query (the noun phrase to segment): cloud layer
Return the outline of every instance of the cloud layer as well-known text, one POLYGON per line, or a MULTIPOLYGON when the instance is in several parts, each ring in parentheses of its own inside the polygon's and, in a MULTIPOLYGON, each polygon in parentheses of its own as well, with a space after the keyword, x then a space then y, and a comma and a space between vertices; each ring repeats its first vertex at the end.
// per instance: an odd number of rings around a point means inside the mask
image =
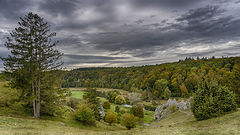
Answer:
MULTIPOLYGON (((227 1, 225 0, 135 0, 123 0, 119 1, 113 0, 41 0, 0 0, 0 55, 5 56, 9 53, 3 46, 6 36, 8 36, 10 31, 16 27, 20 17, 31 11, 38 14, 46 19, 51 25, 53 31, 57 32, 56 39, 60 41, 58 49, 65 53, 64 57, 65 67, 71 68, 93 66, 134 66, 176 61, 186 57, 209 56, 238 56, 240 49, 239 41, 240 33, 240 17, 238 14, 240 10, 240 4, 238 0, 227 1)), ((2 63, 0 60, 0 68, 2 68, 2 63)))

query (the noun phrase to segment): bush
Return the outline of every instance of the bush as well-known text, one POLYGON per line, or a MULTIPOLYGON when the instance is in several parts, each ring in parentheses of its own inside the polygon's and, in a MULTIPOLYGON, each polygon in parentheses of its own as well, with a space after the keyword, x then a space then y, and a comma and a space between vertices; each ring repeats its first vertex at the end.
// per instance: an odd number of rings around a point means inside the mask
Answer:
POLYGON ((131 110, 130 110, 133 115, 139 117, 140 118, 144 118, 144 114, 143 107, 139 105, 138 106, 134 105, 135 106, 132 106, 131 110))
POLYGON ((155 111, 156 109, 156 107, 151 105, 144 104, 145 110, 151 111, 155 111))
POLYGON ((87 104, 83 104, 79 106, 78 106, 74 114, 75 119, 83 123, 83 124, 94 125, 95 123, 94 111, 90 108, 89 108, 87 104))
POLYGON ((0 107, 8 107, 16 103, 15 102, 15 100, 16 102, 19 97, 18 91, 16 89, 12 89, 7 86, 7 82, 5 83, 0 83, 0 107))
POLYGON ((125 98, 121 95, 117 95, 119 96, 116 96, 115 101, 115 103, 121 105, 126 103, 126 102, 125 98))
POLYGON ((66 94, 67 97, 71 97, 72 93, 72 91, 68 89, 69 90, 65 90, 67 91, 66 94))
POLYGON ((168 87, 166 87, 162 95, 162 98, 168 100, 170 98, 171 94, 171 92, 168 87))
POLYGON ((172 105, 169 109, 170 109, 170 112, 174 112, 178 109, 177 108, 176 104, 172 105))
POLYGON ((65 107, 66 103, 66 98, 65 91, 66 93, 65 89, 45 89, 43 90, 42 88, 41 95, 41 115, 54 116, 60 116, 64 114, 65 107))
POLYGON ((191 109, 194 115, 197 120, 203 120, 208 119, 213 117, 217 117, 226 113, 230 111, 236 110, 236 105, 235 103, 233 94, 229 91, 227 87, 223 87, 223 86, 217 84, 217 82, 207 82, 206 80, 202 80, 195 95, 194 94, 193 101, 191 107, 191 109))
POLYGON ((109 122, 110 127, 112 123, 116 123, 117 121, 117 117, 115 113, 113 112, 107 112, 106 117, 105 115, 105 120, 108 124, 109 122))
POLYGON ((103 101, 103 108, 106 109, 110 109, 111 105, 109 101, 105 101, 104 103, 103 101))
POLYGON ((77 107, 77 106, 81 100, 74 97, 71 97, 67 98, 67 103, 66 101, 67 106, 72 107, 70 108, 76 109, 77 107))
POLYGON ((115 101, 115 98, 122 93, 118 92, 120 91, 115 90, 113 91, 111 91, 107 93, 107 99, 112 103, 116 102, 115 101))
POLYGON ((127 112, 123 109, 120 109, 120 112, 118 113, 123 114, 127 112))
POLYGON ((122 115, 121 118, 120 123, 123 127, 124 125, 129 131, 132 127, 133 129, 136 125, 136 119, 133 114, 126 113, 122 115))

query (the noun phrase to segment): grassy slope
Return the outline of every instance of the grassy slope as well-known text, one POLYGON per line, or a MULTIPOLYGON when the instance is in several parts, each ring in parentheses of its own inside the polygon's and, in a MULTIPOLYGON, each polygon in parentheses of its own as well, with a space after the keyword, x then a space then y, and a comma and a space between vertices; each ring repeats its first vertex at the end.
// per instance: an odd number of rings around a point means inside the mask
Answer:
POLYGON ((67 125, 62 125, 62 123, 58 121, 44 120, 35 120, 31 118, 18 118, 14 117, 0 116, 0 134, 6 134, 33 135, 37 134, 46 135, 56 135, 61 134, 68 135, 89 134, 87 135, 102 134, 127 134, 131 135, 132 134, 137 135, 141 134, 152 135, 232 135, 236 135, 240 134, 240 111, 234 112, 221 117, 202 121, 195 121, 192 115, 187 111, 185 112, 176 112, 172 114, 168 117, 158 122, 153 123, 150 127, 138 127, 131 130, 127 130, 117 125, 110 127, 106 124, 102 123, 98 123, 98 127, 102 127, 100 129, 96 127, 83 128, 82 126, 68 123, 64 123, 67 125))
POLYGON ((151 126, 144 129, 137 129, 134 131, 132 131, 132 134, 137 134, 158 135, 239 135, 240 133, 240 111, 228 114, 224 116, 207 120, 201 121, 196 121, 189 111, 185 111, 180 112, 176 112, 172 114, 168 117, 167 118, 160 121, 152 124, 151 126))

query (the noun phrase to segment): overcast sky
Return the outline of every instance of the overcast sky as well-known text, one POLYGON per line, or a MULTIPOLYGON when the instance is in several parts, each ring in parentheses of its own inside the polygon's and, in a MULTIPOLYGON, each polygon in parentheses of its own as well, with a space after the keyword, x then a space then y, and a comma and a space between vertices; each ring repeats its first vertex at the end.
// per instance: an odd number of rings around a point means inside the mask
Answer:
MULTIPOLYGON (((9 52, 4 46, 5 39, 16 26, 20 16, 21 18, 29 12, 37 13, 51 24, 51 30, 57 33, 56 39, 60 41, 57 48, 64 53, 63 59, 65 63, 64 66, 68 68, 106 66, 134 66, 156 64, 177 61, 186 57, 220 56, 239 56, 240 52, 240 0, 0 0, 0 56, 6 56, 9 52)), ((3 66, 1 60, 0 62, 0 70, 3 66)))

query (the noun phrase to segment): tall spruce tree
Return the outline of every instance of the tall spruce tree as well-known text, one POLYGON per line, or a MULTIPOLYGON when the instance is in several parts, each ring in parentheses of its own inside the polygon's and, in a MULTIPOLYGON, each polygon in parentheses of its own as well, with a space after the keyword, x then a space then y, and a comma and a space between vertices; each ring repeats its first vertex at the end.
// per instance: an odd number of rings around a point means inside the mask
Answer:
POLYGON ((6 40, 5 46, 12 52, 5 58, 1 58, 4 62, 5 70, 10 73, 11 73, 12 77, 10 84, 12 87, 21 90, 22 94, 27 95, 28 99, 32 102, 34 117, 36 118, 40 118, 40 114, 41 88, 44 76, 47 71, 53 70, 58 68, 64 63, 60 60, 63 54, 54 48, 57 42, 52 42, 51 39, 52 37, 56 36, 56 33, 50 33, 50 25, 42 18, 36 14, 29 12, 24 18, 20 18, 19 27, 15 28, 15 30, 10 33, 10 37, 7 37, 7 42, 6 40))

